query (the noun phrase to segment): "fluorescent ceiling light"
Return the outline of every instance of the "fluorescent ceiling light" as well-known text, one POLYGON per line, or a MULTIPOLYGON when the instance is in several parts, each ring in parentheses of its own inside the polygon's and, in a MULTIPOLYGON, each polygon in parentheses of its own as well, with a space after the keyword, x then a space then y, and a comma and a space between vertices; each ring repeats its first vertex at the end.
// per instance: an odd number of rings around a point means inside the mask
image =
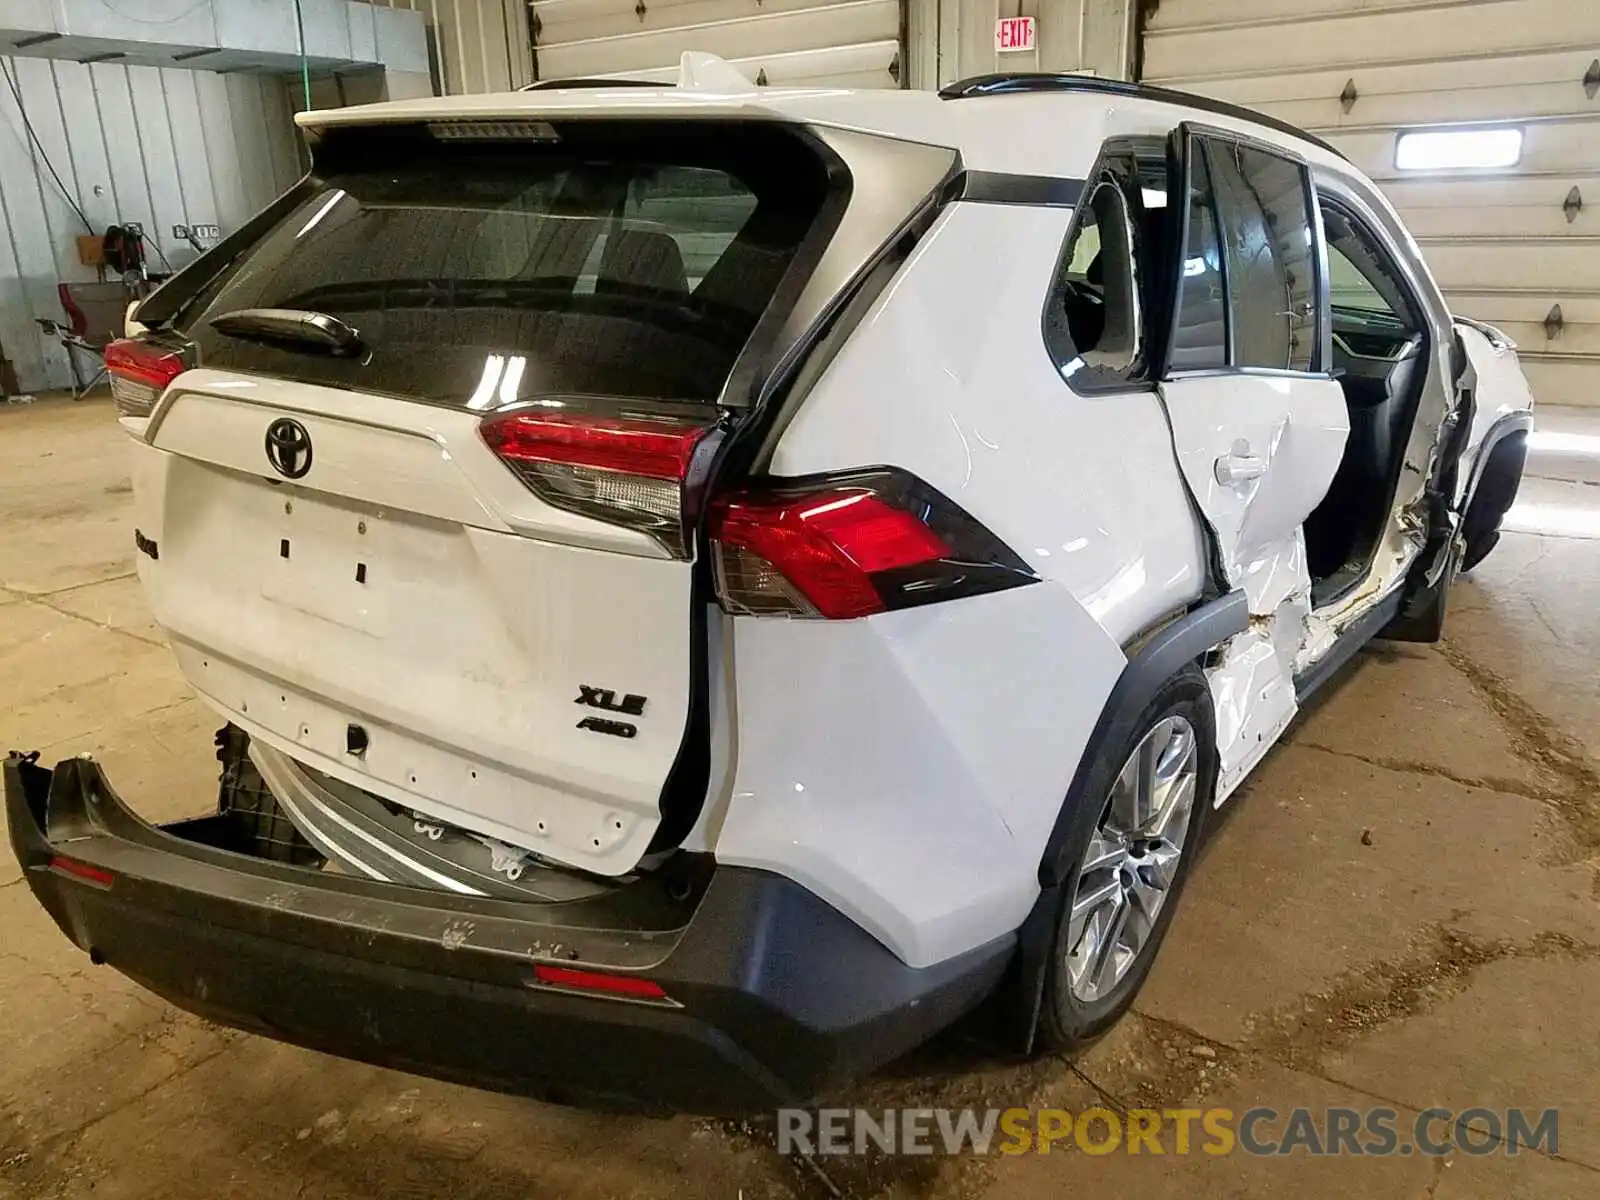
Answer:
POLYGON ((1401 133, 1397 143, 1396 166, 1402 170, 1438 170, 1468 168, 1502 168, 1515 165, 1520 157, 1524 131, 1519 127, 1436 130, 1401 133))

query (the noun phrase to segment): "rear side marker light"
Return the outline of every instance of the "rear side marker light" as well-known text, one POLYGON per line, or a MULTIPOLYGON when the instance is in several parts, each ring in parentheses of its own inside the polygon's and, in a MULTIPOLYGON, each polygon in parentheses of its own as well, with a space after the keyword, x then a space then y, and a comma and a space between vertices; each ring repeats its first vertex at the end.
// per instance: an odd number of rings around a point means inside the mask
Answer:
POLYGON ((632 415, 621 417, 534 409, 515 411, 486 419, 479 429, 487 445, 541 499, 557 507, 609 523, 646 532, 676 557, 688 558, 683 507, 684 485, 697 445, 711 427, 704 422, 679 418, 632 415))
POLYGON ((122 339, 111 342, 106 348, 104 358, 113 396, 120 416, 147 417, 168 385, 187 368, 181 353, 136 340, 122 339))
POLYGON ((618 998, 669 1004, 673 1003, 659 984, 651 980, 636 976, 622 975, 544 964, 534 964, 535 980, 543 986, 618 998))
POLYGON ((114 884, 115 877, 112 873, 86 863, 61 856, 54 856, 49 863, 50 869, 108 888, 114 884))
POLYGON ((1012 588, 1038 580, 1026 563, 969 514, 927 484, 899 469, 882 468, 806 481, 790 481, 719 497, 712 503, 709 528, 718 596, 724 608, 737 614, 846 619, 1012 588))

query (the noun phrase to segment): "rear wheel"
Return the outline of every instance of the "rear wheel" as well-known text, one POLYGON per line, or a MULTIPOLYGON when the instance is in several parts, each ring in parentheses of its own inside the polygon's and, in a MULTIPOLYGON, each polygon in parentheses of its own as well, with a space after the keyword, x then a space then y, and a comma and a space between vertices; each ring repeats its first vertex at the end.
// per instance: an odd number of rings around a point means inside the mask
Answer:
POLYGON ((1098 801, 1083 805, 1069 842, 1068 861, 1077 863, 1073 879, 1062 888, 1038 1037, 1048 1049, 1068 1049, 1102 1032, 1128 1008, 1148 972, 1174 912, 1210 811, 1216 771, 1214 720, 1209 690, 1199 669, 1190 666, 1163 686, 1127 739, 1105 748, 1095 769, 1098 801))

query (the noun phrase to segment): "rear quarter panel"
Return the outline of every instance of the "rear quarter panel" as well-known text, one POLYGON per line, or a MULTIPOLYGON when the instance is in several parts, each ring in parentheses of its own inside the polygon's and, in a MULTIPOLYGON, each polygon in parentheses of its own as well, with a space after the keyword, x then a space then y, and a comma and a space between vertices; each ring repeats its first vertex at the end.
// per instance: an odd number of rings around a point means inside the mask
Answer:
POLYGON ((1016 929, 1037 897, 1040 858, 1075 769, 1126 658, 1121 647, 1160 617, 1199 595, 1203 577, 1201 541, 1172 456, 1170 435, 1153 392, 1081 398, 1065 384, 1044 346, 1040 314, 1071 212, 962 203, 946 210, 804 402, 775 449, 770 471, 783 477, 887 463, 913 471, 982 521, 1035 569, 1039 584, 850 622, 732 619, 739 752, 732 792, 715 845, 719 860, 764 867, 799 880, 861 923, 912 966, 928 965, 1016 929))
POLYGON ((1485 331, 1473 324, 1459 321, 1454 326, 1477 377, 1473 422, 1467 448, 1464 453, 1459 486, 1464 491, 1473 479, 1490 430, 1506 416, 1520 412, 1532 412, 1534 397, 1515 348, 1503 342, 1497 345, 1485 331))

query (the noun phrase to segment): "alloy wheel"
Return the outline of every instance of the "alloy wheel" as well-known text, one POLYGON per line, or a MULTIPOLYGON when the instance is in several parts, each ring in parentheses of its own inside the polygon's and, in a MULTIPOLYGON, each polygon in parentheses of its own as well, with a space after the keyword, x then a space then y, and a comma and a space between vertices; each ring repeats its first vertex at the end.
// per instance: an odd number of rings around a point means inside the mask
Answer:
POLYGON ((1126 976, 1152 937, 1158 916, 1175 883, 1193 815, 1199 758, 1194 728, 1184 717, 1170 716, 1157 723, 1132 751, 1115 781, 1080 866, 1069 919, 1066 962, 1070 991, 1079 1002, 1090 1003, 1106 998, 1126 976))

